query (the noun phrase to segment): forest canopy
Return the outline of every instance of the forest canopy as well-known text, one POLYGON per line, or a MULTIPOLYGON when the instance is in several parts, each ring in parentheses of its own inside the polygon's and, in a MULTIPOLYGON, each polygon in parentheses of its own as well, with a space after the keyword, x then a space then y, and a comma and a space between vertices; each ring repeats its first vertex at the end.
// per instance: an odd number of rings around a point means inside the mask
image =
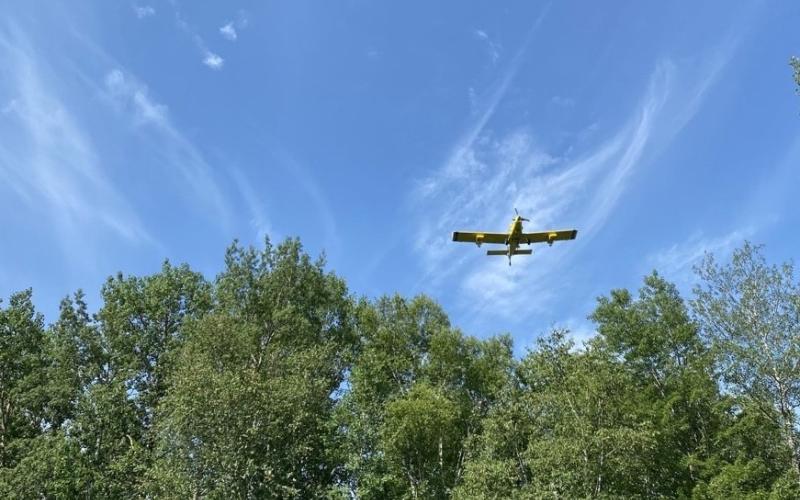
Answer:
POLYGON ((709 254, 697 268, 697 287, 688 299, 656 272, 646 276, 638 292, 620 288, 598 298, 590 317, 597 335, 578 346, 564 329, 547 332, 519 358, 508 334, 479 339, 453 327, 445 311, 429 296, 356 298, 342 279, 306 253, 296 238, 258 249, 234 244, 226 251, 224 270, 211 281, 186 265, 165 264, 150 276, 115 275, 102 284, 102 307, 90 313, 81 290, 62 300, 58 319, 48 325, 36 310, 31 289, 16 293, 0 306, 0 495, 4 498, 633 498, 800 498, 800 462, 797 414, 800 396, 800 288, 791 263, 769 264, 758 246, 744 244, 724 263, 709 254))

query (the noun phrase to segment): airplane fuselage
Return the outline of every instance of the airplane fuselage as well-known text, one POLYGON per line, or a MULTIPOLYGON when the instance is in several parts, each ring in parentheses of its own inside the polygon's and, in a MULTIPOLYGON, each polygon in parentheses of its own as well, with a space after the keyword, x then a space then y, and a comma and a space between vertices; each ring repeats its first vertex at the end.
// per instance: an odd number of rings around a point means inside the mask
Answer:
POLYGON ((508 230, 509 236, 507 241, 509 260, 519 246, 523 228, 522 221, 522 217, 518 215, 512 220, 508 230))

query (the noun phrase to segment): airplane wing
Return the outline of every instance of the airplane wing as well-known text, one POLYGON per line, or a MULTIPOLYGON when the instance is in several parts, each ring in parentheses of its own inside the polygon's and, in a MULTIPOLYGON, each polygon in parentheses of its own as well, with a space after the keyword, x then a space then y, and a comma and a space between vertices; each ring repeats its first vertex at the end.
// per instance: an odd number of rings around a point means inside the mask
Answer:
POLYGON ((453 241, 459 242, 482 243, 507 244, 508 233, 497 233, 475 232, 453 232, 453 241))
POLYGON ((520 236, 520 243, 539 243, 543 242, 552 243, 553 241, 564 240, 572 240, 576 238, 577 234, 577 230, 573 229, 568 230, 560 230, 526 233, 522 233, 520 236))

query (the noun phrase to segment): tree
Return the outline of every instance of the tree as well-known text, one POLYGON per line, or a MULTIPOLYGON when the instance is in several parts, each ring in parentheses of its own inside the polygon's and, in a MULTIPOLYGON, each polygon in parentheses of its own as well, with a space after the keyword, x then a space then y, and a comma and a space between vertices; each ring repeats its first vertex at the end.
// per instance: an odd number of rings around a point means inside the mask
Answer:
POLYGON ((647 478, 650 484, 649 496, 666 495, 690 496, 694 487, 704 476, 705 463, 713 453, 714 437, 720 428, 725 402, 718 391, 709 354, 699 335, 697 325, 690 319, 688 311, 675 286, 654 273, 646 277, 636 300, 627 290, 613 290, 609 297, 599 297, 597 307, 591 317, 597 324, 599 336, 595 345, 621 361, 626 370, 634 376, 631 381, 644 397, 639 413, 655 422, 656 443, 647 478))
POLYGON ((524 357, 519 366, 516 379, 505 397, 491 411, 484 424, 485 434, 476 440, 466 467, 464 484, 457 489, 457 498, 566 498, 633 497, 648 495, 648 460, 655 445, 654 424, 640 414, 641 396, 629 374, 604 351, 591 347, 584 351, 575 351, 564 330, 557 330, 539 341, 537 348, 524 357))
POLYGON ((791 264, 767 265, 758 248, 746 243, 725 266, 708 256, 700 267, 691 317, 676 288, 654 272, 635 295, 622 288, 599 298, 592 316, 598 335, 578 349, 563 330, 552 331, 517 361, 508 334, 479 340, 453 327, 441 306, 426 296, 353 300, 343 280, 325 269, 324 257, 312 261, 296 239, 258 250, 232 245, 226 255, 224 269, 212 283, 187 267, 165 264, 159 273, 143 277, 116 275, 102 287, 103 305, 92 317, 80 291, 62 300, 58 320, 47 328, 33 306, 31 290, 15 294, 0 312, 0 498, 116 498, 136 496, 178 498, 627 498, 800 498, 798 411, 800 404, 800 287, 791 264))
POLYGON ((75 418, 77 405, 81 391, 92 384, 100 374, 105 359, 100 335, 87 310, 83 292, 79 290, 73 297, 67 297, 61 301, 58 321, 46 330, 45 359, 46 382, 44 390, 47 394, 44 417, 51 432, 56 433, 75 418))
POLYGON ((32 290, 28 290, 11 295, 8 307, 0 310, 0 468, 12 468, 24 453, 26 440, 33 438, 41 433, 43 398, 46 396, 41 389, 45 379, 43 351, 44 341, 43 317, 35 311, 32 301, 32 290))
POLYGON ((794 499, 800 497, 800 489, 795 481, 791 464, 791 456, 783 441, 781 430, 775 423, 775 419, 766 417, 758 410, 737 404, 730 404, 722 414, 723 421, 718 432, 713 436, 714 448, 712 455, 705 462, 705 473, 692 492, 692 498, 707 500, 722 498, 783 499, 794 499))
POLYGON ((185 321, 201 317, 211 309, 211 286, 200 274, 192 271, 186 264, 176 267, 165 261, 160 272, 146 277, 125 276, 121 273, 107 280, 102 289, 103 305, 97 315, 107 355, 104 378, 108 380, 118 380, 124 385, 137 410, 142 428, 147 430, 151 426, 156 406, 167 390, 167 377, 173 365, 172 358, 183 340, 182 326, 185 321))
POLYGON ((718 265, 710 254, 696 270, 703 281, 696 289, 692 305, 706 337, 714 350, 724 387, 743 400, 746 405, 776 425, 790 454, 796 481, 800 481, 800 452, 798 445, 797 409, 800 405, 800 288, 794 276, 793 266, 789 261, 779 266, 767 264, 759 247, 747 243, 735 251, 729 265, 718 265))
POLYGON ((149 490, 154 494, 178 497, 247 498, 321 497, 332 486, 337 470, 332 455, 335 450, 335 430, 330 424, 336 393, 351 362, 354 343, 351 324, 351 302, 344 282, 333 274, 325 272, 323 258, 313 263, 297 240, 289 240, 275 248, 268 243, 262 251, 233 245, 226 254, 226 268, 214 283, 214 310, 185 327, 186 340, 177 355, 175 366, 169 377, 169 393, 158 410, 158 459, 148 474, 149 490))
MULTIPOLYGON (((117 275, 108 279, 102 289, 103 305, 94 319, 90 318, 80 292, 73 298, 62 301, 59 319, 47 332, 47 383, 41 386, 48 396, 45 412, 52 432, 63 437, 66 442, 56 447, 54 439, 39 444, 40 457, 48 447, 57 455, 79 450, 79 455, 69 459, 76 464, 74 473, 65 468, 54 468, 54 474, 60 471, 74 474, 72 483, 63 478, 56 478, 58 484, 77 484, 86 496, 115 497, 132 494, 142 487, 142 478, 152 460, 154 443, 152 428, 156 408, 167 391, 166 376, 171 370, 171 359, 182 340, 182 322, 203 315, 210 307, 210 286, 202 277, 185 266, 175 267, 166 262, 159 273, 143 277, 117 275)), ((46 470, 28 461, 28 471, 34 475, 46 470)), ((41 488, 48 483, 31 480, 32 487, 41 488)), ((56 495, 50 490, 42 490, 44 494, 56 495)))
POLYGON ((453 464, 458 463, 461 439, 460 412, 457 404, 446 396, 441 388, 433 387, 424 381, 413 385, 409 392, 392 400, 386 405, 384 421, 381 431, 380 446, 385 455, 389 472, 407 479, 409 490, 407 496, 414 498, 445 498, 455 481, 453 464))
POLYGON ((345 443, 346 489, 361 498, 448 498, 462 477, 466 455, 466 441, 480 433, 482 420, 507 382, 513 364, 511 340, 506 335, 481 341, 464 335, 450 326, 448 318, 436 303, 423 295, 409 300, 396 296, 381 298, 374 302, 362 301, 358 309, 356 325, 360 340, 359 353, 352 370, 349 390, 343 397, 337 413, 337 420, 345 443))
POLYGON ((35 438, 27 440, 25 444, 25 453, 12 469, 0 469, 0 498, 86 498, 91 496, 88 481, 92 474, 75 440, 68 437, 61 429, 40 435, 35 438))
POLYGON ((800 58, 796 57, 792 57, 790 60, 790 64, 794 71, 794 77, 797 87, 797 92, 800 93, 800 58))
POLYGON ((76 437, 79 428, 75 425, 82 391, 90 385, 100 371, 102 360, 102 350, 98 333, 87 311, 82 292, 78 291, 73 298, 67 297, 62 301, 58 321, 44 331, 41 341, 41 369, 43 373, 36 390, 41 394, 42 408, 39 425, 40 433, 24 442, 25 453, 20 455, 17 464, 0 478, 0 497, 47 498, 77 497, 91 491, 92 473, 88 457, 80 452, 80 445, 76 437))

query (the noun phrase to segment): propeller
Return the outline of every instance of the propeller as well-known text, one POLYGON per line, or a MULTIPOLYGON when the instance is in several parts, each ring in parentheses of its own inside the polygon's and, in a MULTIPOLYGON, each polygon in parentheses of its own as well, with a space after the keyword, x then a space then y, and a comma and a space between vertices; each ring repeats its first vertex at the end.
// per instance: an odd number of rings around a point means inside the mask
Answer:
POLYGON ((520 215, 517 209, 518 208, 514 208, 516 215, 519 216, 521 221, 529 221, 529 219, 520 216, 520 215))

